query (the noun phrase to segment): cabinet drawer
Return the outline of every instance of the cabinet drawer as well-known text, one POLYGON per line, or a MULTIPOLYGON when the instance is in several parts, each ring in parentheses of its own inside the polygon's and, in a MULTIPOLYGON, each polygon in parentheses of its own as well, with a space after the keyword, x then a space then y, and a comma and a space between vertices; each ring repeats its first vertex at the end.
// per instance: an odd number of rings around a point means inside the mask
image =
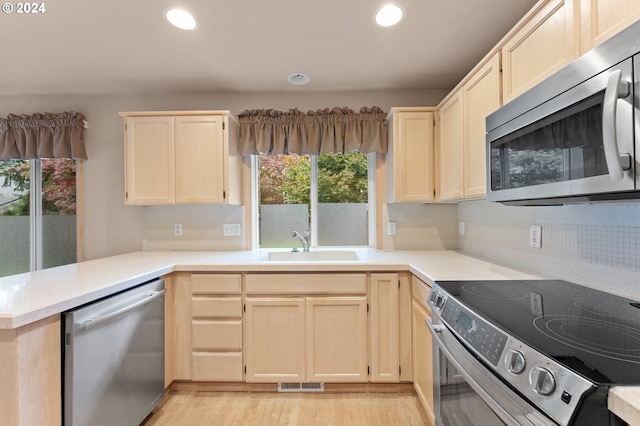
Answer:
POLYGON ((195 296, 192 299, 192 317, 229 317, 242 318, 242 302, 241 297, 217 297, 195 296))
POLYGON ((412 293, 414 301, 417 303, 430 314, 431 310, 427 302, 429 295, 431 291, 431 284, 423 281, 416 277, 417 276, 412 276, 412 293))
POLYGON ((245 277, 245 286, 246 294, 343 294, 366 293, 367 289, 366 280, 366 274, 361 274, 247 274, 245 277))
POLYGON ((202 352, 192 354, 192 379, 195 381, 243 381, 242 366, 242 353, 234 352, 224 353, 202 352))
POLYGON ((192 294, 241 294, 241 274, 191 274, 191 282, 192 294))
POLYGON ((206 321, 194 320, 192 323, 192 346, 194 350, 238 350, 242 349, 242 321, 206 321))

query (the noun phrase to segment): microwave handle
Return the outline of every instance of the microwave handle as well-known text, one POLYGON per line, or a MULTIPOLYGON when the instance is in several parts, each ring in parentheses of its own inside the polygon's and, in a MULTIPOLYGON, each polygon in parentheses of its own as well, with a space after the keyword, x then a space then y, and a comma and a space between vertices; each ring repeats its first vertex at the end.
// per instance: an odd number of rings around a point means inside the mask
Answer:
POLYGON ((602 116, 602 122, 603 142, 605 158, 608 170, 612 181, 622 180, 623 176, 623 171, 631 169, 631 155, 627 153, 620 155, 618 149, 616 123, 617 107, 617 99, 627 97, 629 93, 629 82, 621 79, 621 69, 616 69, 609 76, 605 92, 602 116))

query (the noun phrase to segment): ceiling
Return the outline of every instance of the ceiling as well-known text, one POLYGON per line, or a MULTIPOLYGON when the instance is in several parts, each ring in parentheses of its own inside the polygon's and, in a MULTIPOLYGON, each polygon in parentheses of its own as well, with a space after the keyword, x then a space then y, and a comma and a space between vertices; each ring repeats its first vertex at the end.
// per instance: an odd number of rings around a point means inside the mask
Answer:
POLYGON ((533 0, 395 0, 407 10, 404 20, 396 27, 382 28, 373 23, 373 14, 385 0, 54 0, 45 3, 46 12, 38 14, 3 13, 0 17, 0 35, 3 42, 0 70, 0 95, 200 92, 317 91, 425 89, 450 89, 479 61, 537 1, 533 0), (168 25, 161 12, 170 5, 182 7, 193 13, 200 22, 196 31, 180 30, 168 25), (312 80, 304 87, 287 83, 287 76, 295 72, 308 74, 312 80))

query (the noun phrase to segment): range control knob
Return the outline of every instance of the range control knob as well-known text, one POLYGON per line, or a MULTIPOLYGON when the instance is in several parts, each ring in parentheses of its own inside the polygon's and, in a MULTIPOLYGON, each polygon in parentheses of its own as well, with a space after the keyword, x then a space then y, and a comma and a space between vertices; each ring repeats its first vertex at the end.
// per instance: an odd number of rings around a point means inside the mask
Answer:
POLYGON ((522 373, 526 367, 526 361, 524 355, 519 351, 511 349, 507 356, 507 367, 510 372, 517 375, 522 373))
POLYGON ((539 394, 545 396, 551 395, 555 391, 556 383, 555 378, 552 372, 547 369, 542 367, 536 366, 531 370, 530 377, 530 383, 534 390, 539 394))

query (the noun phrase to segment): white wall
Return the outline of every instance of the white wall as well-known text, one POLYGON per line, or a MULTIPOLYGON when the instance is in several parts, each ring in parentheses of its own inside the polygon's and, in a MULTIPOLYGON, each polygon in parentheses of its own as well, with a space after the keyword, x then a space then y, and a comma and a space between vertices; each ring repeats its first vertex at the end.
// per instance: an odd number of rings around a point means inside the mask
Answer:
MULTIPOLYGON (((356 110, 363 106, 378 106, 387 112, 391 106, 434 106, 447 94, 447 90, 426 91, 387 91, 304 93, 300 92, 280 93, 176 93, 145 95, 114 94, 108 95, 74 96, 59 95, 53 96, 0 96, 0 116, 4 117, 11 113, 18 114, 31 114, 37 112, 59 112, 72 110, 84 113, 89 121, 89 128, 84 132, 89 159, 83 163, 83 174, 82 181, 84 197, 81 205, 82 228, 82 258, 86 260, 143 249, 145 237, 144 207, 124 206, 123 129, 122 118, 117 115, 119 111, 218 109, 232 111, 235 115, 246 109, 269 108, 284 110, 296 107, 303 111, 322 108, 347 106, 356 110)), ((163 210, 162 215, 169 223, 173 220, 172 211, 163 210)), ((214 242, 211 246, 226 246, 214 242)), ((229 219, 227 214, 218 215, 229 219)), ((179 218, 179 208, 175 214, 179 218)))

